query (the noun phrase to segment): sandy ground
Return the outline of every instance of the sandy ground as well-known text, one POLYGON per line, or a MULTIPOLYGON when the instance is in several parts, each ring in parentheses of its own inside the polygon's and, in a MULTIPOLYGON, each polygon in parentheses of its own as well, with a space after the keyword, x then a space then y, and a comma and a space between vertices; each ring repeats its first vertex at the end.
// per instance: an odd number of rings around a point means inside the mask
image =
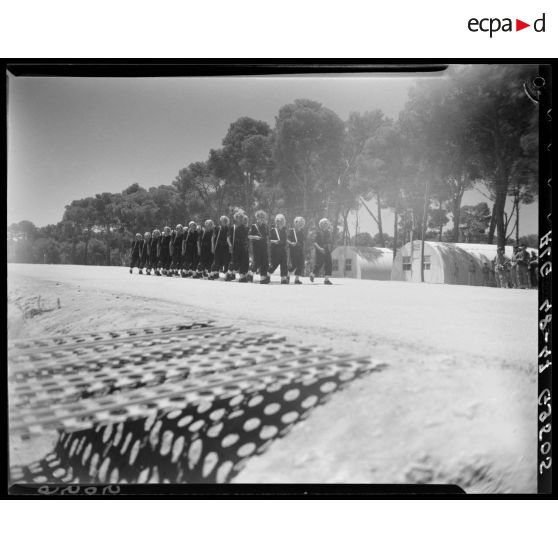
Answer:
MULTIPOLYGON (((169 323, 187 319, 215 319, 225 323, 241 323, 243 327, 278 332, 292 339, 361 355, 366 354, 389 364, 384 370, 355 382, 293 429, 289 436, 275 442, 265 454, 252 458, 234 482, 281 483, 336 483, 455 482, 469 492, 536 492, 537 297, 535 291, 500 290, 493 288, 337 279, 331 288, 318 283, 296 286, 236 284, 198 280, 130 275, 126 268, 71 266, 8 265, 8 334, 11 338, 169 323)), ((44 455, 54 440, 46 437, 27 442, 11 439, 11 463, 24 463, 44 455)))

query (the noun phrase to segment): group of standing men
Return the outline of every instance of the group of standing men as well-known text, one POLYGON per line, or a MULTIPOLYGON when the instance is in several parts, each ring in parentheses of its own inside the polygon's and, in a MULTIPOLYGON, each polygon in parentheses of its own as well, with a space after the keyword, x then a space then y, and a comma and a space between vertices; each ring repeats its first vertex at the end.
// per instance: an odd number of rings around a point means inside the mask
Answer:
MULTIPOLYGON (((255 213, 256 221, 249 226, 249 219, 244 211, 239 210, 234 213, 232 226, 227 216, 221 216, 217 227, 210 218, 201 226, 192 220, 186 229, 179 224, 173 230, 164 226, 162 234, 158 229, 144 234, 137 233, 131 249, 130 274, 136 266, 142 275, 144 269, 148 276, 153 271, 155 275, 171 277, 176 276, 217 280, 223 272, 225 281, 252 282, 254 274, 259 274, 261 284, 271 283, 270 275, 279 267, 282 285, 290 283, 291 273, 295 277, 294 284, 302 284, 301 277, 305 276, 305 244, 307 237, 305 218, 295 217, 292 228, 287 228, 286 218, 281 214, 275 215, 274 226, 269 227, 267 214, 262 209, 255 213)), ((326 219, 321 219, 312 244, 315 250, 315 264, 310 275, 311 282, 324 268, 324 284, 331 285, 332 262, 331 255, 333 240, 331 223, 326 219)))
MULTIPOLYGON (((525 243, 520 246, 515 246, 511 258, 506 257, 503 247, 497 248, 497 254, 492 263, 495 278, 496 286, 500 288, 517 288, 522 289, 538 287, 538 258, 536 252, 529 252, 525 243)), ((483 275, 485 272, 485 266, 490 271, 486 262, 483 267, 483 275)))

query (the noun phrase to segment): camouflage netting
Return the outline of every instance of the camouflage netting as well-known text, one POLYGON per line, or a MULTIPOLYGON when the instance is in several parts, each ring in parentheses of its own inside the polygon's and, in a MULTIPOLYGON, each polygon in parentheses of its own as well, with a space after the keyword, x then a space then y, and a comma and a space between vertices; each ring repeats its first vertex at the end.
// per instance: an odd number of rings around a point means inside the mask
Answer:
POLYGON ((209 322, 17 341, 9 345, 10 382, 10 431, 26 438, 57 428, 59 436, 55 449, 43 459, 25 466, 11 467, 11 480, 15 483, 188 483, 229 482, 251 456, 263 453, 275 439, 284 436, 316 407, 353 379, 380 368, 379 364, 367 358, 356 358, 287 342, 285 338, 275 334, 252 334, 209 322))

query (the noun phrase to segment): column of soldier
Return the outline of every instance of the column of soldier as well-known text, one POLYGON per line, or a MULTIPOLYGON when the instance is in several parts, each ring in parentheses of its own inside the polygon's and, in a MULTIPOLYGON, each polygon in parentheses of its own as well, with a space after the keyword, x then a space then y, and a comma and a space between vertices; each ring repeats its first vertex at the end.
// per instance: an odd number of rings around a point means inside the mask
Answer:
MULTIPOLYGON (((496 256, 492 262, 492 265, 496 286, 500 288, 517 288, 521 289, 538 287, 538 258, 536 252, 529 253, 526 244, 514 247, 511 258, 507 257, 503 248, 498 248, 496 256)), ((482 270, 484 274, 487 267, 486 262, 482 270)))
MULTIPOLYGON (((302 284, 301 278, 305 275, 304 249, 307 235, 305 219, 299 216, 294 219, 292 228, 288 228, 284 214, 275 215, 273 226, 269 227, 267 214, 262 209, 255 213, 255 222, 249 225, 249 218, 243 210, 235 210, 232 224, 226 215, 221 216, 217 225, 209 218, 201 225, 192 220, 186 228, 179 224, 172 231, 170 227, 164 227, 162 233, 159 229, 143 234, 137 233, 131 249, 130 274, 136 266, 142 274, 172 277, 219 280, 224 273, 224 281, 254 282, 254 274, 259 274, 259 283, 268 285, 271 281, 271 274, 279 267, 282 284, 290 284, 290 276, 294 274, 294 284, 302 284)), ((324 269, 324 284, 331 285, 332 262, 331 255, 333 239, 331 222, 325 218, 320 220, 312 245, 315 251, 315 264, 309 276, 311 282, 324 269)))

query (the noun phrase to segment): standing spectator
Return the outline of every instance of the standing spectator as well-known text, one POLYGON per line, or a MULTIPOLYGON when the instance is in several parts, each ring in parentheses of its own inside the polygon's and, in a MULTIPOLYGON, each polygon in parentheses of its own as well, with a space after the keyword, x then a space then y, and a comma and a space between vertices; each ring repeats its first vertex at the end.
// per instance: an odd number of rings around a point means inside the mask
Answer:
POLYGON ((483 264, 482 268, 483 286, 489 286, 490 282, 490 268, 486 260, 483 264))
POLYGON ((495 271, 497 279, 497 286, 500 288, 508 288, 508 279, 506 275, 507 258, 504 253, 504 248, 497 248, 497 254, 495 258, 495 271))
POLYGON ((457 262, 454 262, 453 277, 454 275, 454 284, 458 284, 459 282, 459 267, 457 262))
POLYGON ((520 248, 517 253, 516 260, 517 263, 516 268, 516 274, 517 288, 523 289, 528 288, 529 284, 529 275, 528 270, 530 261, 530 257, 525 244, 522 244, 520 248))
POLYGON ((538 258, 537 253, 533 251, 530 256, 529 269, 530 287, 535 289, 538 288, 538 258))
POLYGON ((469 263, 468 272, 468 282, 469 286, 471 286, 475 285, 476 281, 476 268, 475 261, 471 258, 469 263))
POLYGON ((519 249, 519 246, 515 245, 513 249, 513 252, 509 266, 510 282, 512 288, 519 288, 518 282, 517 267, 517 261, 519 249))

